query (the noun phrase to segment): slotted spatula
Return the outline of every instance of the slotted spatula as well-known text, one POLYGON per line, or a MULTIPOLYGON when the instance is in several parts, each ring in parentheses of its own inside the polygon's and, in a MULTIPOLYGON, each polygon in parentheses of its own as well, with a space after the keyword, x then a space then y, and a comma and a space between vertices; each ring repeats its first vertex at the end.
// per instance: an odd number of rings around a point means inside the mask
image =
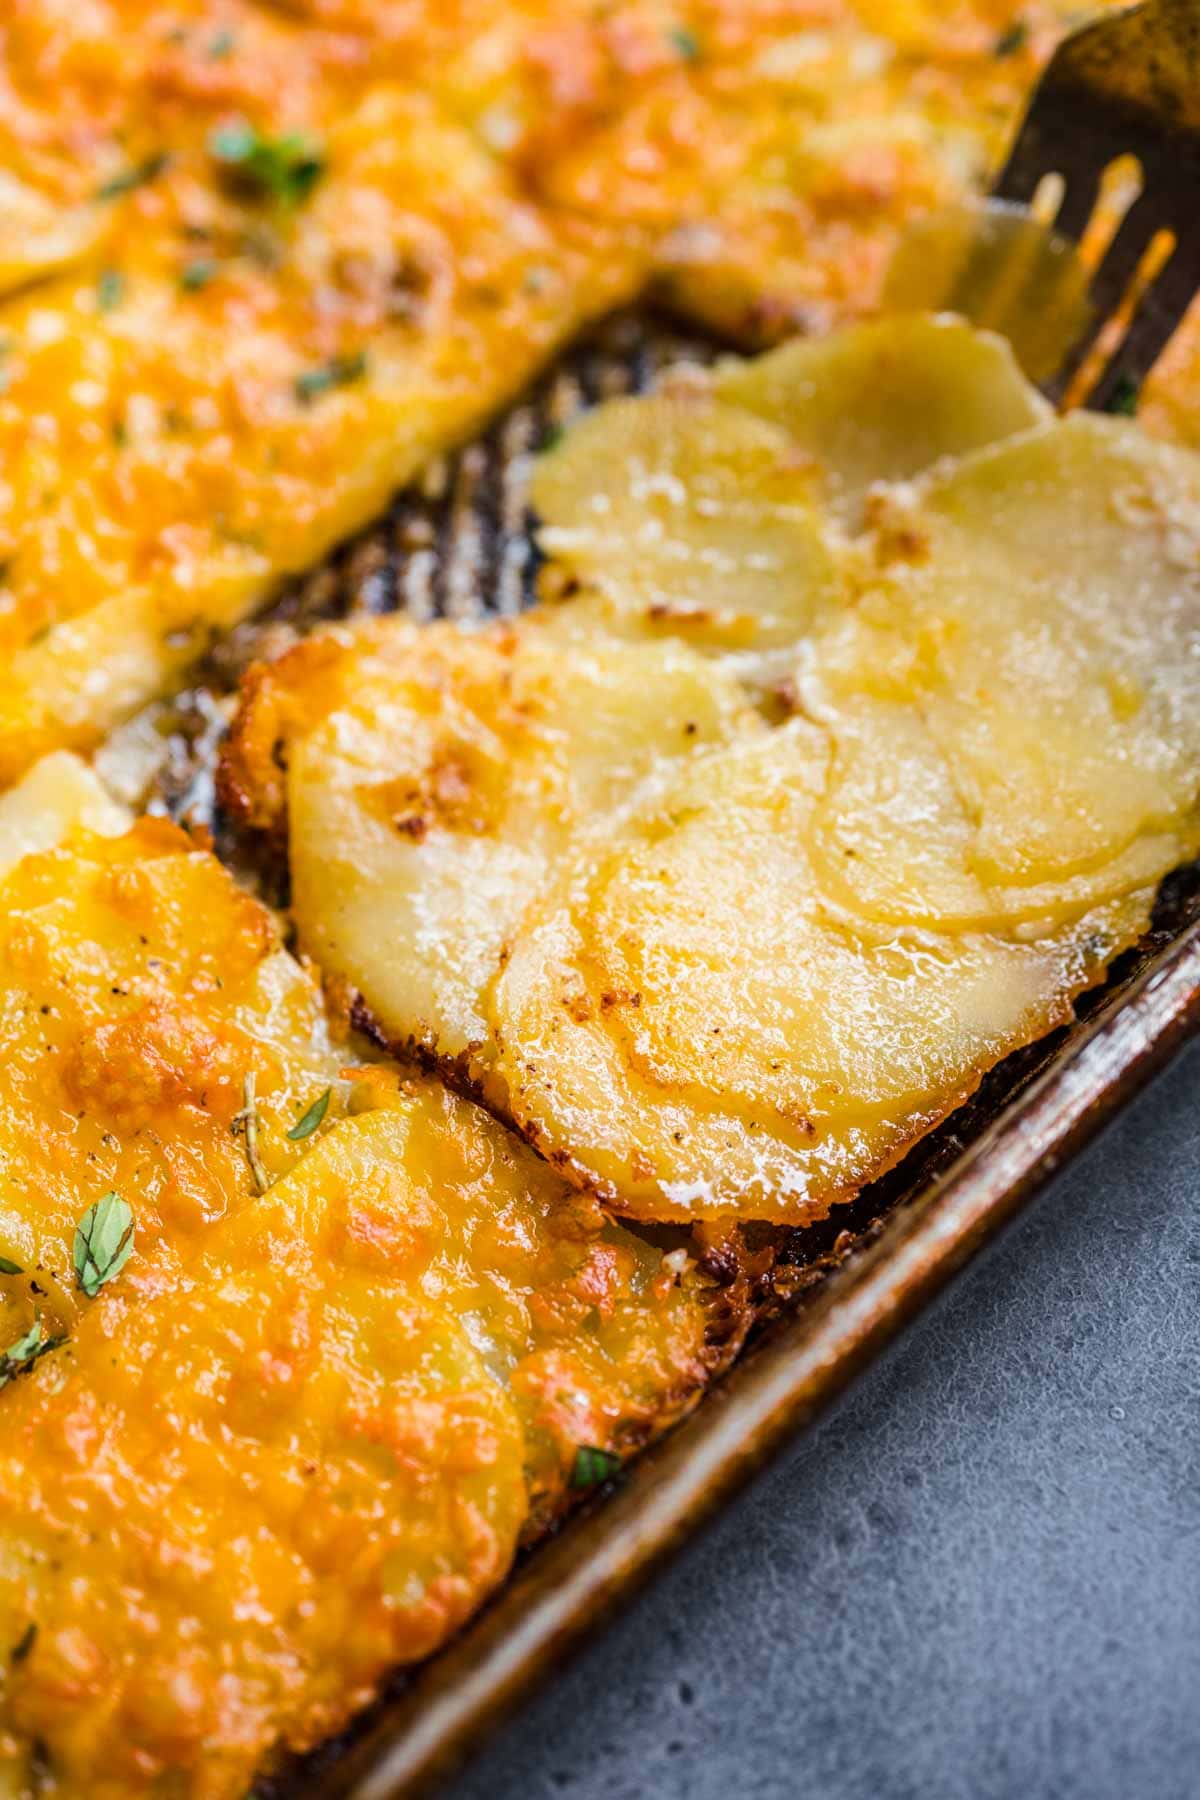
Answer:
POLYGON ((1057 177, 1062 190, 1052 227, 1059 238, 1080 244, 1096 212, 1106 172, 1121 158, 1134 158, 1140 174, 1140 190, 1119 224, 1092 277, 1083 326, 1043 388, 1056 401, 1067 395, 1097 345, 1103 349, 1080 401, 1093 410, 1127 409, 1200 288, 1200 0, 1146 0, 1146 4, 1104 16, 1064 39, 1045 71, 993 192, 996 199, 1024 207, 1031 205, 1047 177, 1057 177), (1169 252, 1122 317, 1133 284, 1155 239, 1169 252))

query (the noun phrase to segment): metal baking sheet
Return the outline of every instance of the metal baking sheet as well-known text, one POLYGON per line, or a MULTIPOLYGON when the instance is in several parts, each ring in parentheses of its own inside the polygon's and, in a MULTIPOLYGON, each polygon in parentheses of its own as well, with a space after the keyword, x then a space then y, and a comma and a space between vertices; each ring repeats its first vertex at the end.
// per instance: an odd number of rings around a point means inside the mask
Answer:
MULTIPOLYGON (((403 1675, 347 1733, 255 1791, 278 1800, 303 1794, 336 1800, 406 1800, 432 1791, 502 1719, 755 1472, 783 1441, 812 1424, 840 1393, 1200 1026, 1200 867, 1165 883, 1150 933, 1078 1007, 1076 1023, 1012 1057, 987 1077, 974 1099, 918 1145, 898 1168, 820 1225, 789 1234, 784 1252, 790 1295, 692 1415, 520 1563, 507 1585, 450 1646, 415 1674, 403 1675)), ((280 900, 279 872, 250 865, 214 807, 213 760, 237 676, 255 655, 273 655, 324 619, 399 610, 419 618, 514 613, 534 598, 537 561, 526 504, 530 454, 576 411, 614 393, 647 387, 662 368, 683 359, 710 362, 720 347, 646 316, 623 315, 575 348, 526 401, 498 421, 486 437, 430 473, 421 489, 401 494, 384 520, 212 649, 188 690, 141 721, 140 736, 160 745, 144 797, 154 806, 210 828, 220 852, 280 900)))

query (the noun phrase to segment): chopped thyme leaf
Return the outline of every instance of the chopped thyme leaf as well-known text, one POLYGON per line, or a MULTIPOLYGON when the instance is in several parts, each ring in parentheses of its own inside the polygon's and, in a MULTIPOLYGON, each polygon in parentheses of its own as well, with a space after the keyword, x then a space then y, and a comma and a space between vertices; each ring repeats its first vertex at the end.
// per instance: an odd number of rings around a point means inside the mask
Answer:
POLYGON ((13 1377, 28 1371, 42 1356, 59 1347, 66 1341, 65 1336, 44 1337, 41 1322, 36 1320, 29 1331, 6 1350, 0 1353, 0 1388, 4 1387, 13 1377))
POLYGON ((621 1465, 620 1459, 616 1454, 594 1446, 581 1445, 577 1448, 570 1478, 570 1487, 577 1490, 589 1489, 610 1480, 619 1472, 621 1465))
POLYGON ((103 200, 118 198, 156 179, 167 166, 169 159, 166 154, 160 153, 147 158, 140 164, 112 178, 96 191, 96 198, 103 200))
POLYGON ((333 358, 328 362, 298 375, 293 384, 296 397, 303 404, 307 405, 334 388, 346 385, 360 379, 366 372, 367 362, 365 353, 360 351, 347 356, 333 358))
POLYGON ((5 1257, 0 1256, 0 1275, 19 1275, 24 1273, 22 1266, 5 1257))
POLYGON ((6 1362, 19 1363, 27 1361, 42 1341, 42 1328, 40 1322, 36 1321, 28 1332, 2 1353, 6 1362))
POLYGON ((10 1652, 11 1661, 19 1664, 25 1660, 31 1652, 38 1633, 38 1626, 36 1621, 31 1621, 10 1652))
POLYGON ((133 1247, 134 1223, 132 1211, 127 1202, 115 1191, 110 1191, 85 1212, 76 1230, 73 1245, 73 1261, 76 1277, 85 1294, 94 1298, 101 1287, 118 1275, 127 1263, 133 1247))
POLYGON ((311 139, 294 132, 272 137, 245 121, 236 121, 213 131, 208 140, 210 153, 232 178, 261 196, 271 197, 291 204, 298 204, 307 198, 326 168, 324 155, 311 139))
POLYGON ((669 29, 668 38, 673 47, 684 61, 695 62, 699 60, 701 53, 700 43, 695 33, 686 26, 676 25, 669 29))
POLYGON ((217 32, 210 42, 208 49, 208 59, 216 61, 223 60, 231 54, 235 46, 236 40, 235 33, 227 28, 217 32))
POLYGON ((286 1134, 289 1141, 298 1142, 307 1139, 322 1123, 328 1109, 332 1094, 332 1087, 327 1087, 321 1095, 313 1102, 300 1119, 286 1134))
POLYGON ((1028 24, 1023 19, 1016 19, 997 39, 994 46, 994 55, 999 58, 1005 58, 1015 55, 1027 45, 1030 36, 1028 24))
POLYGON ((563 439, 565 434, 565 429, 563 425, 558 423, 552 423, 547 429, 538 453, 545 453, 557 447, 563 439))
POLYGON ((1139 395, 1138 385, 1128 374, 1120 377, 1114 386, 1112 397, 1106 410, 1113 415, 1132 417, 1136 415, 1139 395))
POLYGON ((236 1133, 240 1131, 243 1135, 247 1160, 256 1191, 259 1195, 266 1192, 270 1183, 258 1155, 258 1140, 259 1120, 255 1096, 256 1075, 251 1071, 245 1075, 243 1082, 243 1107, 231 1122, 231 1129, 236 1133))
POLYGON ((124 278, 118 270, 106 269, 100 275, 97 286, 97 303, 102 311, 111 311, 119 305, 123 296, 125 287, 124 278))
POLYGON ((218 270, 218 264, 211 258, 200 258, 187 263, 180 274, 180 286, 186 292, 198 292, 208 285, 214 278, 218 270))

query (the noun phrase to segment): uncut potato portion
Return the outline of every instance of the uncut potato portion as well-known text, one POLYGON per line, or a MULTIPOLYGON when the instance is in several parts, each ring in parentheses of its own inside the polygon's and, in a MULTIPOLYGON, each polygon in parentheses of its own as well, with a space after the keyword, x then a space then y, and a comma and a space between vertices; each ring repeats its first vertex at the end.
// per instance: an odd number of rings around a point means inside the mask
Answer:
POLYGON ((514 1409, 456 1322, 407 1285, 403 1233, 386 1242, 353 1230, 354 1207, 404 1183, 358 1147, 356 1121, 338 1124, 267 1194, 213 1230, 185 1274, 133 1267, 100 1292, 75 1333, 0 1397, 0 1635, 25 1649, 9 1666, 0 1707, 0 1784, 16 1800, 53 1792, 67 1800, 122 1800, 131 1795, 226 1800, 245 1794, 265 1755, 309 1747, 344 1725, 392 1667, 429 1655, 505 1575, 526 1513, 522 1434, 514 1409))
POLYGON ((536 1536, 565 1509, 578 1447, 591 1446, 625 1458, 680 1416, 739 1346, 751 1316, 744 1279, 720 1286, 689 1257, 680 1268, 659 1249, 614 1223, 592 1196, 580 1194, 484 1111, 428 1080, 377 1093, 378 1107, 341 1129, 344 1143, 353 1130, 354 1180, 348 1184, 344 1228, 347 1235, 463 1326, 484 1364, 513 1400, 525 1435, 525 1472, 531 1507, 526 1534, 536 1536))
POLYGON ((499 1053, 492 1078, 495 1096, 540 1148, 631 1215, 648 1219, 738 1216, 798 1224, 818 1217, 882 1171, 974 1089, 984 1069, 1069 1016, 1071 998, 1097 978, 1115 942, 1129 942, 1145 925, 1151 899, 1147 890, 1028 943, 981 934, 905 936, 832 911, 823 898, 810 855, 816 821, 829 776, 830 745, 822 730, 798 719, 759 741, 705 754, 581 863, 526 922, 492 996, 499 1053))
POLYGON ((175 1263, 214 1221, 242 1206, 254 1189, 244 1139, 232 1131, 250 1074, 256 1079, 260 1164, 271 1178, 284 1173, 301 1152, 284 1134, 338 1073, 316 983, 282 948, 277 921, 259 903, 240 891, 216 859, 163 820, 144 820, 131 828, 82 766, 66 754, 47 759, 0 800, 0 855, 10 863, 0 882, 0 1255, 21 1273, 0 1275, 0 1322, 12 1343, 30 1327, 35 1309, 47 1313, 47 1332, 71 1327, 82 1301, 71 1270, 72 1237, 80 1217, 109 1190, 119 1190, 135 1214, 133 1266, 175 1263), (64 841, 48 848, 49 830, 64 841))
POLYGON ((1127 423, 1079 415, 969 457, 926 485, 920 498, 881 523, 882 578, 808 653, 802 700, 833 734, 836 758, 817 833, 816 864, 831 900, 880 923, 960 930, 1057 924, 1101 903, 1154 883, 1200 848, 1200 458, 1147 440, 1127 423))
POLYGON ((450 1059, 488 1053, 483 996, 527 904, 569 842, 662 763, 761 726, 734 679, 680 643, 630 643, 576 631, 567 610, 473 632, 447 623, 422 628, 395 618, 315 641, 250 678, 224 766, 222 784, 227 800, 260 828, 287 823, 293 910, 303 945, 326 973, 362 994, 375 1025, 390 1042, 450 1059), (288 764, 281 778, 277 748, 288 764))

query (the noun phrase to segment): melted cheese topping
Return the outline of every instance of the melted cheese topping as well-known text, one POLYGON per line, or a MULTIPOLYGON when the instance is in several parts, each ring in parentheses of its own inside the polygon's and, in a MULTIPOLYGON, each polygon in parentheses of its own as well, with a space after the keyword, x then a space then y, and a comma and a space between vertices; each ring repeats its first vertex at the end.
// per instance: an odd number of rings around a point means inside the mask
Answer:
POLYGON ((281 946, 275 919, 175 827, 145 819, 132 829, 82 764, 59 752, 0 800, 0 1051, 0 1410, 0 1640, 20 1646, 0 1698, 0 1786, 5 1793, 238 1795, 268 1753, 305 1748, 342 1726, 391 1668, 433 1651, 504 1574, 519 1534, 540 1535, 569 1505, 579 1447, 619 1462, 679 1417, 738 1347, 750 1318, 747 1262, 715 1279, 689 1254, 671 1256, 625 1231, 477 1107, 432 1083, 401 1085, 387 1066, 342 1069, 313 979, 281 946), (132 1255, 92 1296, 73 1269, 76 1229, 89 1207, 114 1192, 132 1211, 132 1255))
POLYGON ((0 780, 55 743, 89 743, 199 654, 215 631, 240 619, 279 574, 307 567, 384 505, 391 491, 445 444, 469 434, 579 322, 627 292, 632 265, 609 236, 553 224, 526 203, 463 129, 443 122, 425 98, 380 87, 319 140, 329 170, 304 206, 270 205, 220 187, 206 149, 179 158, 131 199, 124 258, 31 290, 5 308, 7 389, 0 398, 0 533, 7 556, 0 606, 0 780))
POLYGON ((345 1207, 346 1238, 457 1321, 495 1380, 508 1392, 522 1424, 529 1514, 524 1533, 535 1538, 565 1510, 580 1445, 624 1459, 677 1419, 742 1343, 749 1319, 746 1258, 724 1270, 721 1286, 690 1254, 668 1261, 661 1250, 614 1223, 591 1197, 575 1194, 555 1171, 475 1106, 432 1082, 406 1082, 396 1098, 376 1075, 372 1111, 356 1124, 361 1162, 345 1207))
POLYGON ((337 1729, 391 1667, 430 1653, 506 1572, 525 1511, 521 1432, 514 1410, 457 1325, 405 1285, 393 1258, 347 1222, 363 1181, 376 1196, 387 1177, 350 1120, 339 1125, 265 1196, 212 1230, 186 1273, 142 1265, 102 1292, 73 1336, 6 1395, 0 1471, 0 1633, 26 1648, 6 1677, 0 1747, 10 1792, 121 1797, 137 1794, 238 1795, 271 1749, 304 1748, 337 1729))
MULTIPOLYGON (((4 1072, 0 1128, 0 1254, 26 1273, 3 1277, 5 1328, 13 1341, 29 1326, 42 1289, 55 1330, 70 1324, 80 1306, 70 1264, 75 1227, 87 1208, 112 1189, 125 1196, 136 1217, 135 1260, 180 1254, 254 1191, 243 1139, 230 1129, 244 1102, 246 1077, 255 1077, 262 1165, 273 1176, 285 1172, 300 1152, 284 1135, 340 1067, 328 1042, 319 989, 282 948, 276 923, 259 903, 240 892, 216 860, 163 821, 144 821, 121 837, 70 834, 63 846, 25 857, 0 885, 0 1035, 4 1072)), ((11 795, 40 806, 44 769, 11 795)))

